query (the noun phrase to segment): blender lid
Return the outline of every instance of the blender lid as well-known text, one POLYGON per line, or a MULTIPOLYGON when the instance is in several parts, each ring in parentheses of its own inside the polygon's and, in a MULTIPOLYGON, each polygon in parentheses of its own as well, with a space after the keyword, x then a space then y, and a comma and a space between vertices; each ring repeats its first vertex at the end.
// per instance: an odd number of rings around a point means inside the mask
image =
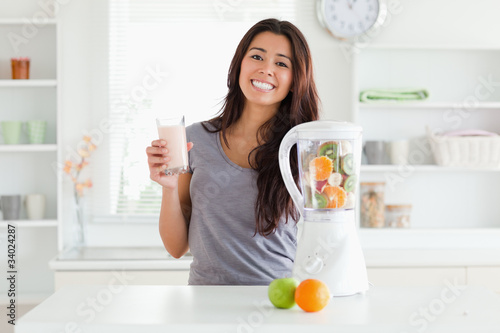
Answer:
POLYGON ((322 120, 317 120, 300 124, 295 127, 299 139, 319 140, 340 139, 359 139, 362 132, 362 127, 356 124, 344 121, 322 120))

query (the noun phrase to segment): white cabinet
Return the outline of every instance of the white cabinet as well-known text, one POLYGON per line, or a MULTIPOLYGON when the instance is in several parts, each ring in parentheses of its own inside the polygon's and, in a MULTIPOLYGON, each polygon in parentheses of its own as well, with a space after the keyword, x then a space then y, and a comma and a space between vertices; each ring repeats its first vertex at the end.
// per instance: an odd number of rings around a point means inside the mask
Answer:
POLYGON ((388 246, 403 242, 403 246, 433 247, 498 246, 497 242, 490 235, 500 236, 500 213, 496 200, 500 186, 500 168, 465 168, 438 166, 435 162, 432 150, 426 135, 426 127, 437 133, 465 129, 480 129, 500 134, 500 47, 440 47, 384 45, 379 44, 363 49, 353 60, 355 77, 353 95, 358 97, 360 92, 369 89, 390 89, 421 88, 429 91, 429 99, 423 102, 363 103, 355 101, 352 120, 364 126, 364 140, 379 140, 387 142, 398 140, 410 140, 409 165, 362 165, 361 181, 385 181, 385 204, 412 204, 411 226, 409 230, 360 230, 362 235, 375 243, 388 246), (435 242, 437 234, 442 238, 435 242))
MULTIPOLYGON (((0 134, 0 195, 21 195, 23 199, 28 194, 37 193, 45 195, 47 201, 44 220, 28 220, 24 205, 21 210, 21 219, 13 221, 0 221, 0 238, 5 239, 7 223, 17 226, 17 237, 16 241, 18 278, 18 294, 21 300, 29 294, 45 295, 51 293, 53 288, 53 274, 45 263, 57 254, 60 217, 61 181, 59 128, 60 124, 58 66, 58 22, 54 17, 47 18, 46 12, 42 21, 32 21, 33 16, 43 10, 34 3, 23 1, 0 13, 0 35, 5 37, 0 40, 0 121, 23 121, 23 130, 19 144, 5 144, 0 134), (30 80, 11 80, 10 57, 30 57, 30 80), (31 120, 41 120, 47 123, 44 144, 29 144, 24 123, 31 120), (9 16, 15 13, 15 17, 9 16)), ((6 283, 2 281, 0 287, 3 291, 6 283)), ((2 259, 2 268, 6 261, 2 259)))

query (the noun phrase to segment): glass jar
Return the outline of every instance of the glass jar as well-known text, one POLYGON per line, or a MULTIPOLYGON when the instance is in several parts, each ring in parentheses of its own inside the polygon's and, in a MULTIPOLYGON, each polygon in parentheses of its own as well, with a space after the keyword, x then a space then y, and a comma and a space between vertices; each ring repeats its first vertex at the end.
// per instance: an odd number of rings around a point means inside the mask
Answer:
POLYGON ((385 207, 386 225, 387 227, 398 228, 406 228, 410 227, 410 218, 412 206, 413 205, 405 204, 403 205, 388 205, 385 207))
POLYGON ((384 198, 385 192, 385 182, 364 182, 360 184, 360 211, 361 227, 370 228, 380 228, 385 226, 385 216, 384 218, 385 208, 384 198))
POLYGON ((12 75, 12 79, 29 79, 30 63, 30 59, 26 57, 22 57, 18 58, 11 58, 12 75))

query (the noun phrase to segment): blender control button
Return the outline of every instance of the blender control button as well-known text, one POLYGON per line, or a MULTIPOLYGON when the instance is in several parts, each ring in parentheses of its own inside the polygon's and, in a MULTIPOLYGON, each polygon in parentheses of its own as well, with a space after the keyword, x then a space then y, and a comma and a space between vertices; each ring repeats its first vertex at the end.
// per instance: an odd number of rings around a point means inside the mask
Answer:
POLYGON ((317 274, 322 270, 324 265, 323 261, 319 258, 317 257, 315 257, 310 259, 305 263, 305 267, 304 268, 307 273, 312 274, 317 274))

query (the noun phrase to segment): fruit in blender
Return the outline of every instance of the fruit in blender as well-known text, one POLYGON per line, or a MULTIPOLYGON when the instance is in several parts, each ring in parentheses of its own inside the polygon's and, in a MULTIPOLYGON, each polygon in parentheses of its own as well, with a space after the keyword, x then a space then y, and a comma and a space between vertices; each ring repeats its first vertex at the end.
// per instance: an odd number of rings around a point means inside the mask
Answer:
POLYGON ((343 178, 341 174, 339 173, 333 173, 329 176, 328 180, 328 184, 332 186, 339 186, 342 184, 343 178))
POLYGON ((333 171, 333 161, 329 158, 325 156, 321 156, 315 158, 311 161, 309 166, 310 172, 314 180, 319 181, 328 179, 328 178, 333 171))
POLYGON ((340 208, 344 207, 346 201, 346 197, 347 195, 345 191, 342 187, 338 186, 332 186, 328 185, 324 187, 323 192, 327 197, 328 199, 328 203, 326 208, 340 208))
POLYGON ((333 142, 326 142, 321 145, 318 149, 318 155, 321 156, 325 156, 333 160, 337 158, 338 143, 331 141, 333 142))
POLYGON ((357 180, 357 176, 355 175, 350 175, 352 176, 348 176, 344 181, 343 187, 346 192, 350 192, 354 191, 356 184, 357 180))
POLYGON ((342 172, 348 175, 350 175, 354 173, 354 159, 352 154, 348 154, 341 158, 341 166, 342 172))
POLYGON ((313 208, 317 208, 321 209, 323 208, 327 208, 329 201, 327 197, 323 194, 317 193, 315 193, 313 201, 313 208))

